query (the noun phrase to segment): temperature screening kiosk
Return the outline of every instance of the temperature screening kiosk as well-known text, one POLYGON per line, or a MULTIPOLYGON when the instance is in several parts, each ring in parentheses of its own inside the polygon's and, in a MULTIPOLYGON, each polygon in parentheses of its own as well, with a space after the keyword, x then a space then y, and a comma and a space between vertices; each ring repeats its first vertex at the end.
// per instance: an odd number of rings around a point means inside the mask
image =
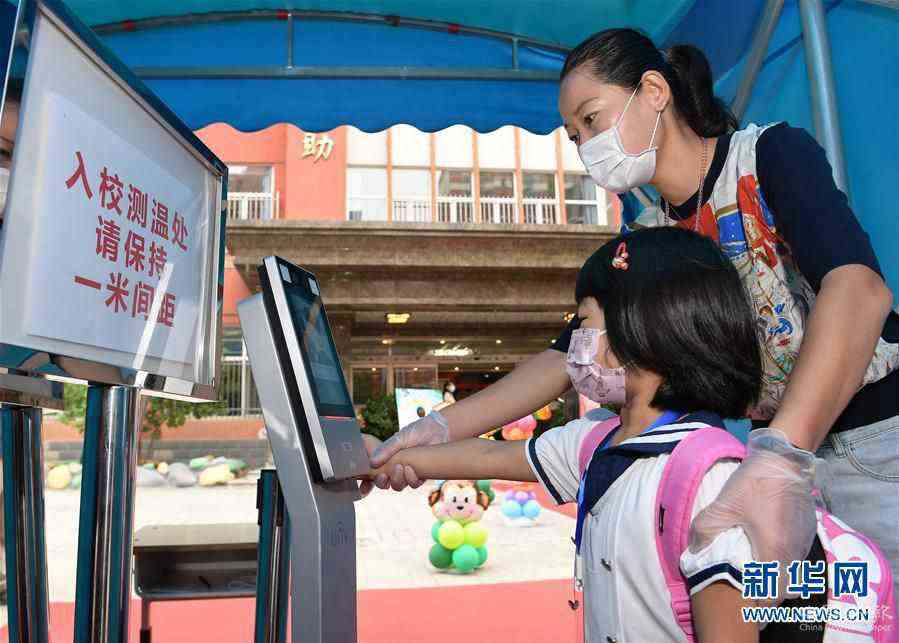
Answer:
POLYGON ((356 548, 354 501, 360 498, 357 484, 351 477, 368 472, 369 463, 321 298, 320 288, 314 275, 275 256, 266 258, 259 271, 262 292, 239 303, 238 312, 290 523, 292 641, 307 643, 347 643, 356 641, 356 548))

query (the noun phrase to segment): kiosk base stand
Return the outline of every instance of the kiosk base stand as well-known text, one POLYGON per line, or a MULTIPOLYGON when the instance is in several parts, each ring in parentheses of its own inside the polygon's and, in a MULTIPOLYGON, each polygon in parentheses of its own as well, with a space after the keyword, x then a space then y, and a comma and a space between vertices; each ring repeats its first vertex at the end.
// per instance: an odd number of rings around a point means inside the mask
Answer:
POLYGON ((291 640, 295 643, 355 643, 357 639, 356 556, 355 513, 353 502, 359 498, 358 485, 353 479, 326 483, 315 481, 309 453, 305 452, 299 432, 308 428, 299 426, 288 395, 288 381, 275 346, 273 331, 260 294, 239 303, 238 310, 274 460, 290 521, 291 595, 291 640))
POLYGON ((78 541, 74 643, 127 643, 131 585, 134 502, 137 457, 137 442, 142 414, 139 390, 133 387, 92 385, 88 387, 78 541))
POLYGON ((4 404, 0 409, 0 425, 2 429, 4 530, 8 597, 8 626, 9 640, 18 643, 48 643, 48 605, 44 502, 43 457, 41 435, 42 412, 40 408, 4 404))
POLYGON ((255 633, 255 643, 284 643, 286 639, 287 611, 289 594, 290 560, 289 551, 290 525, 276 470, 262 470, 257 486, 257 502, 259 530, 255 633))

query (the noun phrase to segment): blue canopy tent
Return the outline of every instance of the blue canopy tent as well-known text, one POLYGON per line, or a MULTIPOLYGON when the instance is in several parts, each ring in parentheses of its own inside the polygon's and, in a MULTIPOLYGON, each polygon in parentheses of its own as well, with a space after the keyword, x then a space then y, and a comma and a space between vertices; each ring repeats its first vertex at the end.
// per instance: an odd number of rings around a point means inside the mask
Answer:
MULTIPOLYGON (((643 28, 658 44, 689 42, 702 48, 710 58, 720 96, 731 102, 743 122, 787 121, 813 131, 828 151, 838 184, 848 190, 855 210, 872 238, 890 285, 899 290, 899 218, 892 213, 893 188, 899 175, 895 149, 899 141, 899 123, 889 108, 899 104, 899 0, 593 0, 185 0, 175 5, 164 0, 69 0, 68 5, 193 129, 221 120, 247 132, 290 121, 307 131, 322 131, 347 123, 371 132, 404 122, 430 132, 459 122, 485 132, 510 123, 543 134, 561 124, 556 109, 557 75, 566 50, 594 32, 614 25, 643 28)), ((647 198, 640 193, 627 204, 634 208, 647 198)))

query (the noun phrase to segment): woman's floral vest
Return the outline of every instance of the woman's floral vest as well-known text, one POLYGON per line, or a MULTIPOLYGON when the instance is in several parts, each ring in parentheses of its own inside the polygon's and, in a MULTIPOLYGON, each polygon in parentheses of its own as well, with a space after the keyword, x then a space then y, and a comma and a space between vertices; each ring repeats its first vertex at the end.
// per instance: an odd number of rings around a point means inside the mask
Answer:
MULTIPOLYGON (((763 197, 756 169, 756 142, 767 126, 750 125, 732 135, 728 155, 720 175, 713 186, 710 199, 704 204, 700 213, 699 231, 717 242, 736 268, 749 293, 756 316, 763 357, 763 387, 759 402, 751 414, 754 419, 767 420, 772 418, 782 399, 790 373, 798 357, 807 318, 815 300, 815 294, 805 277, 800 273, 787 244, 777 233, 774 218, 763 197)), ((899 344, 891 344, 880 338, 870 365, 859 387, 879 380, 899 367, 899 344)), ((626 225, 628 229, 664 225, 666 219, 658 206, 643 209, 636 220, 626 225)), ((695 215, 674 224, 693 230, 696 221, 695 215)))

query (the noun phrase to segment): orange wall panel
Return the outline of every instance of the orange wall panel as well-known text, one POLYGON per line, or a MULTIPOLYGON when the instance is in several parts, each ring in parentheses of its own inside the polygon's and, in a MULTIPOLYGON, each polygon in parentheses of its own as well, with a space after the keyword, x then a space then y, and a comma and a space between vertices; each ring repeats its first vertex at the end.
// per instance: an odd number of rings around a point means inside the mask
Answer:
MULTIPOLYGON (((285 161, 287 182, 290 189, 284 200, 286 217, 309 220, 344 220, 346 216, 345 204, 346 184, 347 140, 345 128, 340 128, 325 133, 335 142, 329 158, 316 161, 311 156, 303 157, 305 133, 289 124, 287 130, 285 161)), ((321 133, 314 136, 321 137, 321 133)))

